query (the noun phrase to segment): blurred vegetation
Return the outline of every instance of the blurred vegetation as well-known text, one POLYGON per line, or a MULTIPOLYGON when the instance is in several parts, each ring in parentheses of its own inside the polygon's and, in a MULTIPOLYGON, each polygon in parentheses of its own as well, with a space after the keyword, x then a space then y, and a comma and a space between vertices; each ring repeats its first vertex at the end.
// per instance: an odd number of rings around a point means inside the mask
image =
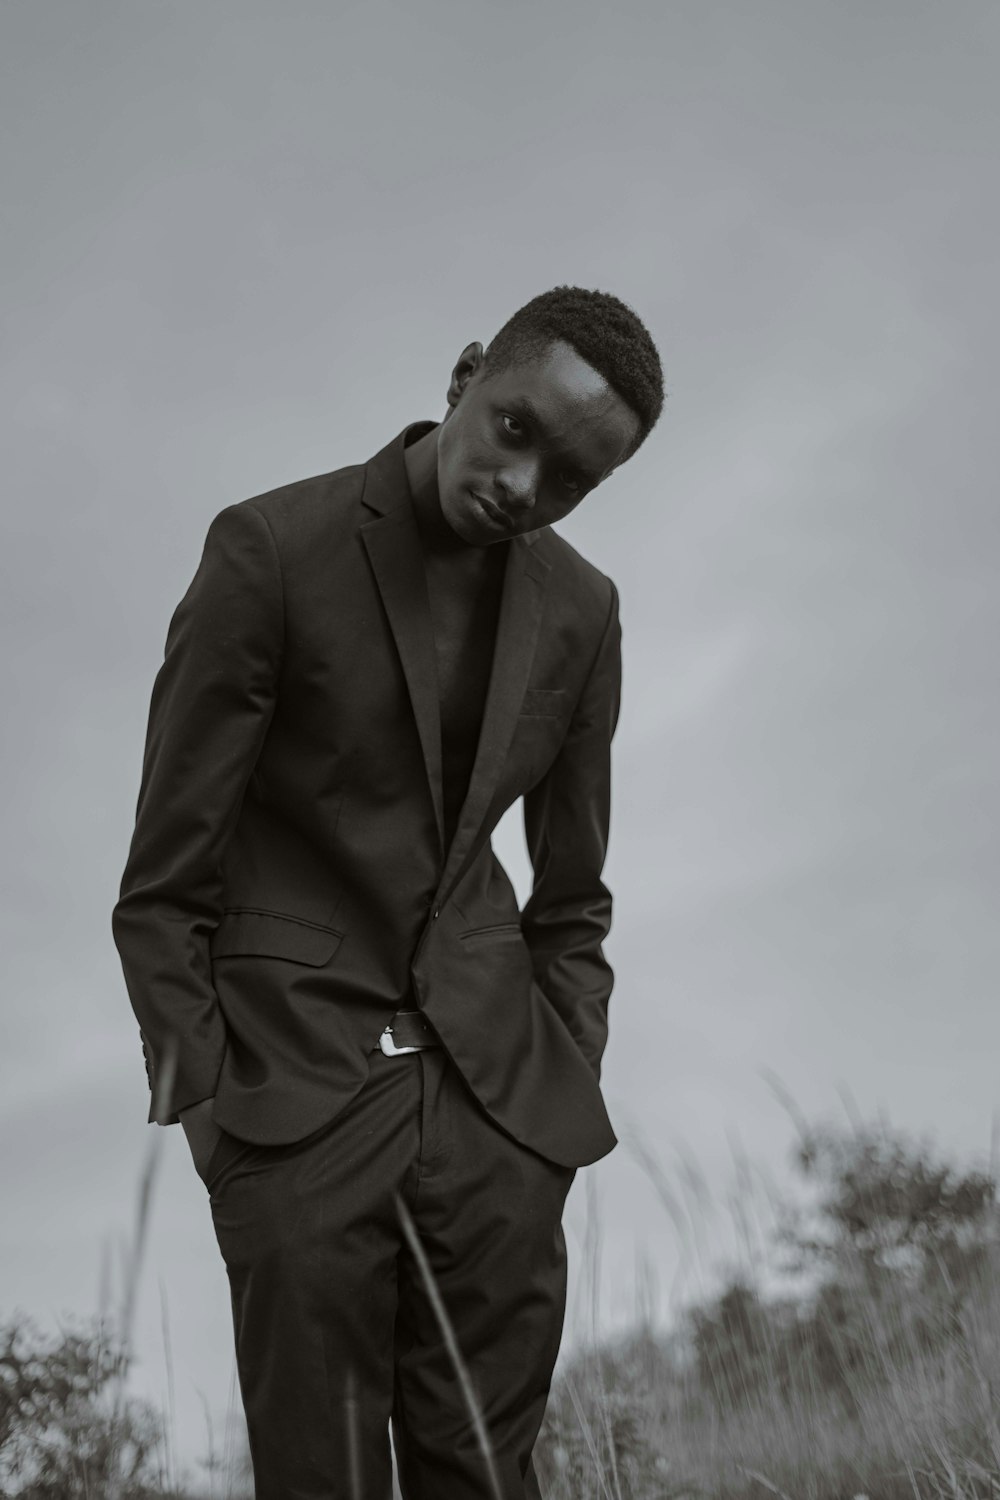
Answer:
POLYGON ((777 1267, 801 1289, 796 1295, 766 1296, 748 1273, 732 1277, 716 1298, 688 1310, 679 1328, 667 1339, 647 1330, 576 1357, 556 1382, 535 1459, 548 1500, 654 1500, 709 1496, 730 1500, 775 1495, 790 1500, 944 1500, 1000 1498, 1000 1223, 992 1175, 958 1169, 885 1127, 806 1130, 795 1153, 805 1201, 786 1209, 775 1234, 769 1280, 777 1267))
MULTIPOLYGON (((730 1276, 715 1296, 687 1308, 668 1335, 648 1321, 617 1341, 599 1340, 567 1361, 555 1381, 535 1461, 546 1500, 816 1500, 1000 1500, 1000 1215, 992 1173, 960 1169, 883 1125, 845 1129, 801 1127, 794 1161, 800 1189, 777 1208, 764 1262, 730 1276)), ((151 1407, 125 1393, 129 1362, 124 1339, 115 1345, 103 1320, 47 1339, 25 1317, 0 1325, 0 1500, 187 1500, 204 1493, 173 1473, 168 1425, 151 1407)), ((212 1495, 231 1500, 251 1493, 244 1453, 226 1465, 204 1460, 212 1495)), ((647 1152, 641 1153, 662 1197, 670 1190, 669 1176, 647 1152)), ((120 1326, 128 1327, 139 1258, 137 1251, 120 1326)), ((149 1206, 146 1184, 135 1242, 141 1246, 149 1206)))
MULTIPOLYGON (((130 1362, 122 1342, 110 1333, 108 1321, 102 1317, 46 1337, 29 1318, 18 1313, 0 1326, 0 1500, 192 1500, 205 1489, 191 1490, 174 1478, 168 1423, 151 1405, 127 1393, 125 1386, 130 1362)), ((246 1500, 245 1474, 238 1471, 226 1475, 225 1500, 246 1500)), ((216 1493, 216 1473, 222 1466, 212 1455, 200 1465, 208 1470, 212 1494, 216 1493)))
POLYGON ((153 1409, 122 1394, 128 1360, 121 1349, 107 1343, 99 1326, 73 1329, 47 1340, 27 1318, 15 1317, 0 1328, 0 1496, 19 1495, 28 1500, 68 1500, 72 1497, 115 1497, 119 1500, 142 1500, 170 1493, 163 1488, 163 1430, 153 1409))

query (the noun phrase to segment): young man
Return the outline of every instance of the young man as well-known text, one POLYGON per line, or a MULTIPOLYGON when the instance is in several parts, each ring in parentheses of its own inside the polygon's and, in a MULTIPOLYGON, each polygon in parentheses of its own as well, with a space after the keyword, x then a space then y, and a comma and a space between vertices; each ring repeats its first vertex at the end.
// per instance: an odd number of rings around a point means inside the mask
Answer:
POLYGON ((619 707, 620 637, 615 586, 550 530, 634 453, 659 417, 663 396, 661 364, 647 330, 631 310, 611 295, 563 286, 530 301, 488 346, 469 344, 452 372, 443 422, 410 425, 368 462, 290 485, 225 509, 212 524, 197 574, 174 616, 153 693, 137 823, 113 925, 153 1089, 150 1121, 183 1124, 230 1280, 238 1365, 259 1500, 384 1500, 390 1494, 389 1417, 406 1500, 538 1496, 531 1457, 562 1332, 566 1266, 560 1216, 576 1168, 604 1156, 616 1144, 598 1086, 612 976, 602 952, 612 905, 601 879, 609 825, 609 750, 619 707), (403 1224, 399 1201, 418 1235, 470 1378, 493 1450, 493 1480, 403 1224), (520 796, 535 881, 523 912, 489 842, 498 819, 520 796))

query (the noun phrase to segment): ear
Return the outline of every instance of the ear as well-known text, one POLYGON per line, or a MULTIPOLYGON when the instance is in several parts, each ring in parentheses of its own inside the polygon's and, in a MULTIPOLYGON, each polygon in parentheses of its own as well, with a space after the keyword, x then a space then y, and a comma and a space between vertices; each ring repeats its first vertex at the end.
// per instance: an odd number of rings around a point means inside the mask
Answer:
POLYGON ((469 381, 482 368, 484 353, 481 342, 472 342, 463 350, 453 370, 447 392, 448 406, 452 409, 456 407, 469 381))

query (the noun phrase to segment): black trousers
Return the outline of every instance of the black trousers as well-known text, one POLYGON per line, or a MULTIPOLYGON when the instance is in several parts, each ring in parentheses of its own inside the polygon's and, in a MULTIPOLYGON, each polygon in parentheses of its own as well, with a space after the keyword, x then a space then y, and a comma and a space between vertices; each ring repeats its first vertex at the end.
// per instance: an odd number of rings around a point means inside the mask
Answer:
POLYGON ((424 1282, 404 1237, 394 1196, 398 1192, 409 1209, 485 1418, 503 1500, 532 1500, 540 1495, 531 1460, 562 1332, 566 1289, 566 1258, 561 1216, 574 1171, 546 1161, 510 1139, 489 1120, 440 1047, 394 1057, 373 1053, 368 1081, 346 1110, 316 1134, 287 1146, 254 1146, 224 1134, 205 1173, 215 1230, 230 1282, 237 1360, 258 1500, 390 1500, 389 1421, 404 1500, 494 1500, 479 1443, 424 1282))

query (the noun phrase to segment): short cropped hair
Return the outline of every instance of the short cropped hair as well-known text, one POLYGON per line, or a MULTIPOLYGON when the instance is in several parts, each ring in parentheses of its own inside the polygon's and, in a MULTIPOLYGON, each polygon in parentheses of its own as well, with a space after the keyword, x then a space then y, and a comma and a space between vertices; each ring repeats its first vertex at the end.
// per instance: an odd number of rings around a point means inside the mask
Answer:
POLYGON ((663 371, 658 351, 645 325, 628 305, 610 293, 565 285, 537 295, 514 313, 496 334, 486 349, 483 370, 485 377, 542 353, 553 341, 566 342, 600 374, 637 416, 640 428, 627 456, 632 456, 650 432, 661 414, 664 398, 663 371))

